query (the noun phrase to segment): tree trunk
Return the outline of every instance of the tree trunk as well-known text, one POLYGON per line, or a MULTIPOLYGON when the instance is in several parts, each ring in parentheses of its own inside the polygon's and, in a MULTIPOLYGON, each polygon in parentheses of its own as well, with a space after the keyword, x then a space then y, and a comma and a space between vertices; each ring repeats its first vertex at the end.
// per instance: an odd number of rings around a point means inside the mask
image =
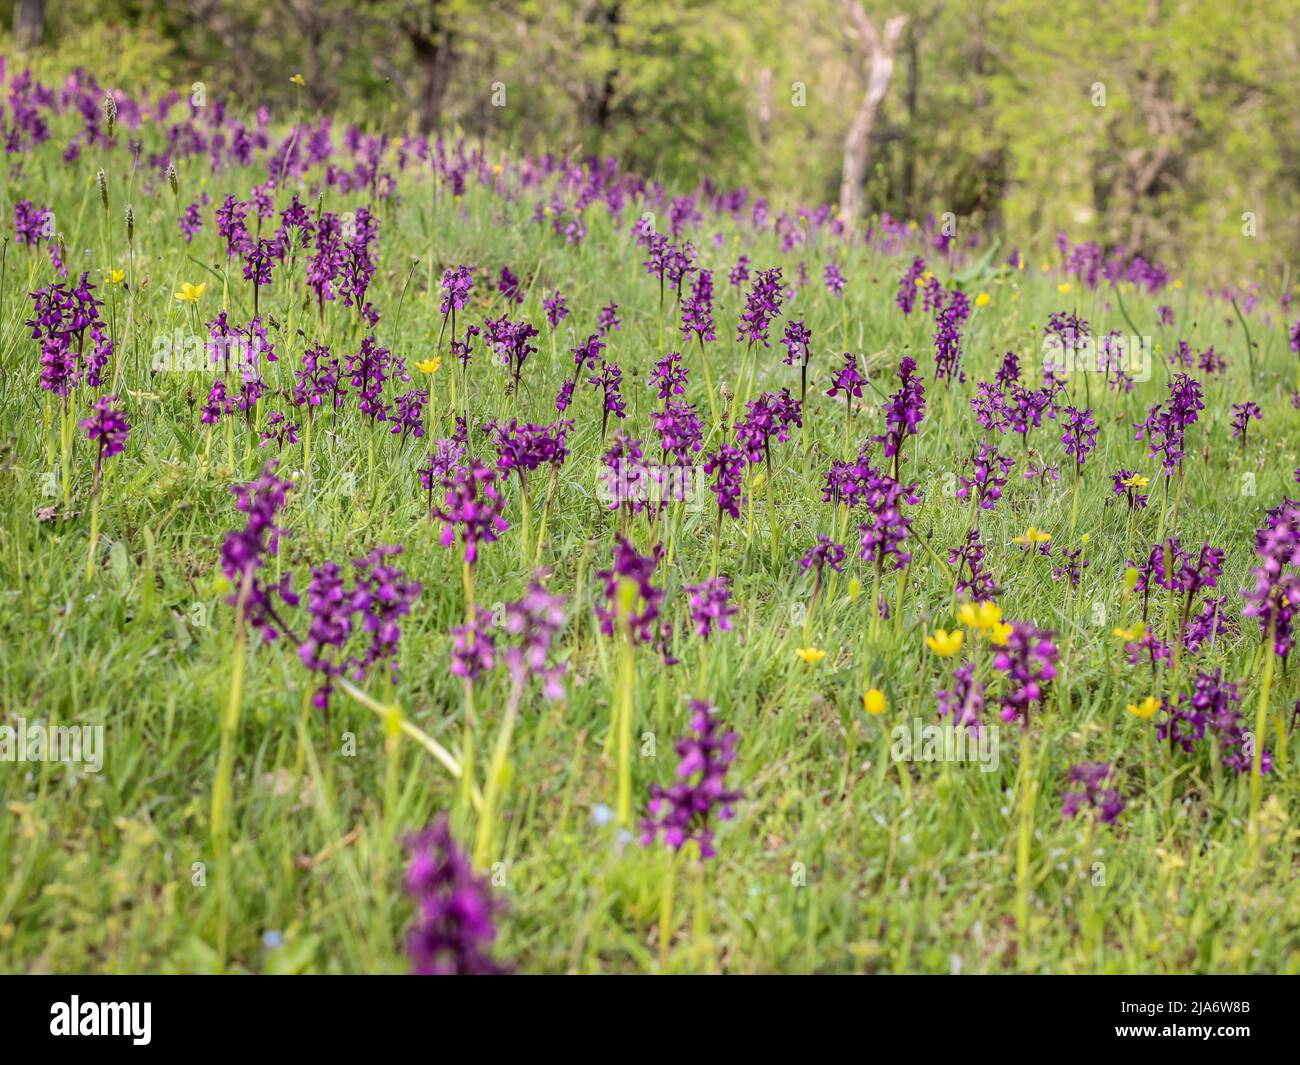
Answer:
POLYGON ((908 21, 906 16, 897 16, 886 21, 883 38, 866 16, 859 0, 845 0, 845 33, 863 53, 867 78, 867 88, 862 102, 846 135, 839 206, 841 219, 851 225, 861 210, 862 193, 867 169, 870 138, 880 105, 886 94, 893 74, 894 58, 900 36, 908 21))
POLYGON ((43 43, 46 6, 45 0, 17 0, 14 17, 14 31, 15 41, 19 49, 26 50, 39 46, 43 43))
POLYGON ((444 103, 456 57, 456 40, 445 0, 409 0, 400 7, 398 20, 411 49, 415 81, 415 107, 420 134, 427 135, 437 130, 442 124, 444 103))

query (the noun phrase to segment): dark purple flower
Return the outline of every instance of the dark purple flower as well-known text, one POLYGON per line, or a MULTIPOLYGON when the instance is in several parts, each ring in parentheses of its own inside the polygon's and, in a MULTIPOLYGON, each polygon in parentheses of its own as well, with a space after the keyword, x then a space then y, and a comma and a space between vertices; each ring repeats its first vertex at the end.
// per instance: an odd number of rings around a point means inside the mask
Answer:
POLYGON ((971 528, 963 544, 951 550, 947 558, 948 564, 956 567, 956 595, 967 596, 976 602, 993 601, 1000 591, 991 573, 984 565, 986 550, 977 528, 971 528))
POLYGON ((845 395, 846 403, 851 403, 852 398, 862 398, 862 379, 857 367, 857 357, 853 354, 847 352, 843 354, 844 365, 832 375, 831 386, 827 391, 826 395, 833 398, 841 394, 845 395))
POLYGON ((1242 592, 1248 604, 1242 609, 1243 616, 1257 618, 1266 637, 1272 636, 1274 652, 1285 660, 1293 645, 1293 617, 1300 604, 1300 575, 1295 568, 1300 567, 1300 503, 1288 499, 1268 513, 1265 526, 1256 531, 1256 549, 1258 564, 1251 571, 1255 586, 1242 592))
POLYGON ((1062 440, 1066 454, 1075 458, 1076 473, 1081 473, 1088 454, 1096 445, 1098 430, 1091 408, 1081 410, 1068 405, 1065 409, 1066 419, 1063 427, 1062 440))
POLYGON ((463 309, 468 303, 473 287, 472 268, 464 265, 459 265, 453 269, 446 270, 441 282, 443 294, 440 306, 440 313, 446 316, 457 310, 463 309))
POLYGON ((764 347, 770 346, 768 338, 771 324, 779 313, 784 296, 782 284, 782 272, 779 267, 757 273, 746 301, 746 308, 740 318, 736 341, 743 341, 750 345, 761 342, 764 347))
POLYGON ((698 584, 686 585, 683 590, 689 595, 691 618, 698 636, 709 638, 715 626, 719 631, 728 631, 732 627, 730 619, 739 609, 731 603, 728 577, 724 576, 710 579, 698 584))
POLYGON ((926 271, 925 261, 917 256, 913 261, 907 272, 900 279, 895 301, 897 306, 903 311, 904 315, 910 315, 915 305, 918 287, 917 283, 924 275, 926 271))
POLYGON ((953 727, 964 727, 977 734, 982 726, 981 716, 985 706, 985 684, 974 679, 974 663, 967 663, 954 668, 951 689, 936 692, 940 715, 951 718, 953 727))
POLYGON ((733 731, 718 735, 718 720, 707 703, 695 699, 692 703, 691 736, 678 742, 675 748, 681 759, 676 770, 677 781, 668 788, 653 784, 646 818, 641 822, 641 843, 650 846, 661 834, 666 845, 676 851, 693 839, 703 860, 716 856, 710 819, 715 813, 721 821, 733 817, 733 806, 742 796, 741 791, 726 788, 725 779, 728 767, 734 759, 737 736, 733 731))
POLYGON ((80 422, 80 427, 85 430, 89 439, 97 447, 96 470, 103 459, 123 452, 131 429, 117 395, 103 395, 90 408, 90 416, 80 422))
POLYGON ((691 297, 682 303, 681 316, 681 330, 684 336, 689 338, 693 333, 701 344, 715 339, 713 312, 713 296, 712 275, 710 271, 702 269, 697 272, 693 284, 691 297))
POLYGON ((664 592, 650 583, 654 571, 664 552, 662 545, 657 545, 650 555, 641 556, 621 535, 613 548, 613 563, 610 569, 598 571, 595 578, 604 582, 605 605, 596 607, 602 631, 607 636, 613 636, 616 631, 626 631, 633 642, 653 643, 657 635, 657 625, 664 592))
POLYGON ((543 298, 543 307, 546 313, 548 322, 553 330, 557 328, 559 323, 568 316, 569 311, 566 301, 559 290, 555 290, 551 296, 543 298))
POLYGON ((611 300, 609 304, 599 310, 597 326, 599 335, 603 337, 608 335, 611 331, 619 331, 621 326, 618 316, 618 307, 615 301, 611 300))
POLYGON ((1045 687, 1056 676, 1055 663, 1059 656, 1050 632, 1040 631, 1028 622, 1013 622, 1004 642, 994 659, 994 668, 1006 674, 1001 701, 1001 720, 1027 724, 1030 709, 1034 703, 1043 701, 1046 695, 1045 687))
POLYGON ((1080 763, 1069 770, 1069 781, 1083 785, 1083 792, 1064 792, 1062 812, 1065 817, 1073 817, 1088 808, 1103 823, 1113 822, 1125 808, 1125 800, 1116 788, 1109 786, 1115 775, 1110 763, 1080 763))
POLYGON ((671 352, 653 365, 648 384, 651 388, 656 388, 660 400, 667 400, 671 396, 685 394, 688 375, 688 371, 681 361, 680 352, 671 352))
POLYGON ((811 340, 811 332, 805 325, 803 321, 788 321, 781 343, 787 348, 787 354, 782 361, 787 365, 797 365, 806 366, 809 359, 809 344, 811 340))
POLYGON ((404 841, 412 856, 405 875, 405 888, 417 907, 416 918, 408 935, 408 949, 416 975, 495 975, 504 971, 486 953, 496 934, 494 919, 503 906, 491 897, 486 879, 475 876, 469 861, 453 839, 447 819, 443 816, 422 832, 404 841))
POLYGON ((973 472, 971 477, 959 477, 959 486, 955 493, 958 498, 972 500, 979 509, 992 511, 1002 496, 1002 492, 1009 478, 1009 473, 1016 463, 1013 457, 1002 455, 990 444, 981 444, 978 452, 972 460, 973 472))
POLYGON ((1138 474, 1125 468, 1121 468, 1118 472, 1110 475, 1113 483, 1112 490, 1113 495, 1125 498, 1130 511, 1145 508, 1148 503, 1148 495, 1143 493, 1139 490, 1142 485, 1138 474))
POLYGON ((905 438, 916 433, 925 413, 925 390, 922 381, 916 374, 916 362, 908 356, 904 356, 900 362, 898 372, 900 387, 883 407, 886 421, 886 433, 873 438, 884 445, 884 457, 895 458, 894 470, 898 471, 898 456, 905 438))
POLYGON ((477 561, 479 544, 493 542, 511 526, 502 516, 503 501, 496 485, 496 471, 472 459, 467 466, 456 470, 441 483, 445 491, 444 507, 434 507, 430 513, 444 525, 440 541, 443 547, 450 547, 455 542, 458 529, 465 553, 465 561, 472 565, 477 561))
POLYGON ((231 486, 237 509, 246 515, 245 527, 226 534, 221 550, 220 563, 224 574, 234 587, 227 603, 242 607, 245 621, 261 631, 265 639, 272 640, 278 635, 276 614, 272 596, 277 592, 294 606, 297 600, 289 590, 289 577, 285 577, 277 588, 268 588, 257 577, 267 558, 276 555, 283 530, 276 522, 278 514, 286 505, 288 491, 294 487, 292 482, 275 477, 278 460, 271 460, 253 482, 231 486))
POLYGON ((723 443, 717 451, 707 454, 704 469, 706 477, 712 475, 714 479, 711 489, 716 497, 720 514, 725 513, 734 518, 739 518, 739 508, 742 497, 745 457, 742 451, 723 443))
POLYGON ((846 552, 843 546, 830 540, 828 536, 822 534, 817 536, 817 542, 802 558, 800 564, 803 569, 815 569, 819 582, 825 569, 828 565, 834 572, 842 572, 842 565, 846 557, 846 552))
POLYGON ((1261 411, 1259 406, 1250 400, 1232 405, 1233 416, 1231 421, 1232 437, 1241 437, 1241 445, 1244 450, 1246 443, 1246 433, 1248 424, 1251 419, 1261 420, 1261 411))
POLYGON ((565 671, 564 665, 551 662, 552 642, 565 623, 564 597, 551 595, 538 581, 532 580, 523 598, 505 605, 501 627, 511 641, 503 647, 499 641, 496 648, 514 682, 522 686, 531 676, 541 680, 544 699, 553 700, 564 698, 563 678, 565 671))

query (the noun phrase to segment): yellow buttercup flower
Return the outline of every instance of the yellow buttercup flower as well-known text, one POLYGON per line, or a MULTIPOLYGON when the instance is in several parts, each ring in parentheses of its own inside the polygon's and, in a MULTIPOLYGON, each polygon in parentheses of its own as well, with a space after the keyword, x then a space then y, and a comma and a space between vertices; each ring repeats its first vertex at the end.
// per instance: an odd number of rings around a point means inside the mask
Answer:
POLYGON ((195 303, 203 296, 207 288, 207 282, 202 282, 196 285, 187 282, 182 284, 181 290, 175 293, 175 298, 180 301, 195 303))
POLYGON ((933 636, 927 636, 926 642, 932 651, 942 657, 949 657, 956 653, 962 645, 964 637, 964 631, 957 629, 950 633, 940 627, 933 636))
POLYGON ((982 631, 992 629, 1002 619, 1002 611, 996 603, 989 602, 963 603, 958 611, 958 621, 964 626, 982 631))
POLYGON ((1135 473, 1121 481, 1122 486, 1128 488, 1146 488, 1149 484, 1149 478, 1135 473))
POLYGON ((1052 540, 1051 534, 1031 526, 1020 536, 1015 537, 1013 542, 1028 547, 1052 540))
POLYGON ((806 663, 811 664, 821 661, 826 655, 827 651, 810 646, 796 649, 796 655, 806 663))
POLYGON ((992 627, 990 634, 990 639, 993 644, 1000 646, 1004 646, 1012 632, 1013 628, 1011 624, 1004 622, 999 622, 992 627))
POLYGON ((878 716, 884 713, 888 702, 883 692, 876 688, 871 688, 863 694, 864 708, 867 714, 874 716, 878 716))
POLYGON ((1181 290, 1183 286, 1183 283, 1181 279, 1176 279, 1172 282, 1172 286, 1174 289, 1181 290))
POLYGON ((986 292, 982 292, 977 295, 974 302, 976 307, 982 307, 987 305, 991 299, 990 295, 986 292))
POLYGON ((121 269, 112 269, 107 272, 107 279, 109 284, 119 284, 123 282, 125 278, 125 272, 121 269))
POLYGON ((294 74, 289 80, 300 87, 305 86, 305 80, 301 74, 294 74))
POLYGON ((439 356, 434 356, 426 360, 416 362, 416 368, 422 373, 430 375, 436 373, 439 369, 441 364, 441 360, 439 356))
POLYGON ((1045 273, 1051 270, 1051 266, 1050 261, 1044 260, 1041 266, 1041 271, 1045 273))
POLYGON ((1139 623, 1134 626, 1127 629, 1119 627, 1113 629, 1113 635, 1127 642, 1137 642, 1142 640, 1146 633, 1146 625, 1143 623, 1139 623))
POLYGON ((1127 712, 1138 718, 1145 720, 1152 718, 1157 712, 1161 705, 1160 701, 1153 696, 1149 696, 1138 704, 1127 704, 1127 712))
POLYGON ((1072 288, 1072 284, 1069 282, 1063 282, 1058 285, 1058 292, 1064 295, 1069 293, 1072 288))

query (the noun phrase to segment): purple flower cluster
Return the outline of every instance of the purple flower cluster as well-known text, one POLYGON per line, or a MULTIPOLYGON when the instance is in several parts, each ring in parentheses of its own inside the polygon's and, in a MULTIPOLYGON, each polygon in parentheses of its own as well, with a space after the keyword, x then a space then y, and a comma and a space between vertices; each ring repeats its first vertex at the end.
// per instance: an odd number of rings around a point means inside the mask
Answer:
POLYGON ((1261 420, 1261 411, 1259 405, 1251 401, 1241 403, 1233 404, 1232 409, 1233 415, 1231 421, 1232 436, 1236 438, 1240 436, 1241 446, 1244 450, 1246 443, 1246 436, 1248 424, 1251 419, 1261 420))
POLYGON ((892 557, 894 569, 902 569, 911 559, 911 554, 902 548, 910 532, 912 519, 902 511, 903 504, 918 502, 914 486, 905 486, 886 474, 874 474, 869 480, 867 496, 868 515, 866 521, 858 526, 860 534, 860 558, 871 563, 878 574, 885 566, 892 557))
POLYGON ((1250 570, 1255 585, 1242 593, 1247 602, 1242 612, 1244 616, 1257 618, 1266 638, 1271 637, 1274 651, 1285 660, 1294 644, 1293 617, 1300 604, 1300 518, 1300 503, 1289 499, 1269 512, 1265 525, 1256 531, 1256 549, 1258 564, 1250 570))
POLYGON ((602 631, 608 637, 624 629, 634 642, 653 642, 658 634, 657 628, 664 591, 651 583, 654 571, 664 553, 662 546, 657 544, 650 555, 641 556, 621 535, 614 547, 611 569, 597 571, 596 578, 604 583, 605 605, 596 607, 602 631))
POLYGON ((407 580, 403 572, 391 561, 403 552, 401 545, 380 545, 367 556, 353 559, 353 580, 350 588, 340 566, 331 561, 313 568, 305 598, 310 619, 306 635, 297 647, 300 661, 309 670, 322 674, 323 680, 311 699, 317 709, 328 710, 334 679, 345 675, 361 681, 380 663, 389 662, 392 681, 397 681, 397 655, 400 636, 400 618, 407 616, 421 589, 421 584, 407 580), (365 634, 369 639, 359 651, 351 648, 353 634, 365 634))
POLYGON ((926 271, 925 261, 917 256, 913 261, 907 272, 900 279, 896 296, 895 302, 905 315, 910 316, 915 305, 918 287, 917 283, 924 275, 926 271))
POLYGON ((1085 810, 1089 810, 1103 823, 1113 822, 1125 808, 1126 803, 1119 791, 1110 785, 1115 775, 1111 764, 1098 762, 1074 765, 1069 771, 1069 779, 1072 783, 1082 785, 1083 791, 1064 792, 1062 812, 1065 817, 1073 817, 1085 810))
POLYGON ((697 272, 693 284, 691 297, 682 303, 681 316, 681 330, 684 336, 689 338, 693 333, 700 344, 716 339, 713 315, 713 293, 712 272, 702 269, 697 272))
POLYGON ((1046 694, 1045 687, 1056 675, 1055 664, 1059 656, 1050 632, 1041 631, 1028 622, 1013 622, 1004 644, 995 656, 994 668, 1007 675, 1000 703, 1002 720, 1027 724, 1032 705, 1043 700, 1046 694))
POLYGON ((981 716, 985 706, 985 684, 974 679, 974 663, 966 663, 954 669, 950 688, 936 693, 940 716, 950 717, 953 727, 964 727, 977 734, 982 726, 981 716))
POLYGON ((1065 409, 1066 418, 1063 426, 1062 441, 1066 454, 1075 458, 1076 473, 1081 473, 1088 454, 1096 445, 1098 432, 1097 425, 1091 409, 1080 410, 1069 405, 1065 409))
POLYGON ((445 816, 404 842, 412 855, 405 876, 405 889, 416 904, 417 915, 408 935, 408 949, 416 975, 495 975, 504 971, 486 953, 496 934, 494 919, 502 906, 491 898, 486 879, 475 876, 467 856, 455 842, 445 816))
POLYGON ((789 439, 791 426, 802 427, 802 420, 799 402, 793 398, 788 390, 783 388, 778 392, 765 393, 747 404, 747 416, 736 422, 734 429, 737 445, 750 463, 756 464, 765 460, 770 466, 770 444, 773 437, 782 443, 789 439))
POLYGON ((246 515, 245 528, 228 532, 221 549, 220 562, 224 574, 234 588, 227 601, 231 606, 242 607, 244 620, 260 631, 265 639, 273 641, 284 626, 278 620, 272 598, 276 593, 290 605, 297 605, 298 600, 291 590, 290 578, 287 574, 276 588, 268 588, 257 577, 267 558, 277 553, 283 529, 277 523, 277 515, 284 508, 293 483, 276 477, 277 460, 272 460, 263 469, 258 478, 249 483, 231 486, 237 509, 246 515))
POLYGON ((649 846, 662 835, 665 844, 676 851, 690 841, 695 841, 702 859, 714 857, 716 853, 710 819, 715 814, 721 821, 733 817, 733 804, 742 797, 742 791, 726 788, 726 773, 735 756, 737 736, 734 732, 718 733, 719 723, 707 702, 692 701, 691 735, 675 744, 680 760, 676 770, 676 782, 666 789, 657 784, 652 786, 646 817, 640 824, 642 845, 649 846))
POLYGON ((756 343, 762 343, 764 347, 769 346, 769 332, 772 321, 778 316, 783 301, 782 272, 780 268, 773 268, 756 274, 746 301, 746 307, 739 320, 737 342, 743 341, 751 346, 756 343))
POLYGON ((473 288, 472 268, 464 265, 446 270, 441 281, 441 287, 443 294, 440 306, 440 313, 445 316, 464 308, 468 303, 473 288))
POLYGON ((991 573, 984 565, 986 550, 977 527, 968 531, 964 542, 950 551, 946 562, 956 568, 956 595, 968 597, 975 602, 993 601, 1000 591, 991 573))
POLYGON ((102 387, 104 380, 104 370, 113 353, 113 343, 99 312, 104 303, 93 295, 95 287, 88 282, 88 274, 83 273, 77 286, 71 289, 57 281, 32 293, 33 317, 25 322, 32 329, 31 338, 40 342, 40 387, 56 395, 67 397, 75 387, 83 383, 92 388, 102 387))
POLYGON ((738 449, 723 443, 717 451, 707 454, 704 469, 705 475, 714 477, 711 487, 717 500, 720 516, 724 512, 734 518, 739 518, 739 508, 743 492, 743 483, 745 463, 745 454, 738 449))
POLYGON ((79 423, 89 439, 97 448, 96 467, 97 472, 103 459, 123 452, 129 436, 130 427, 124 411, 116 395, 103 395, 92 405, 89 416, 79 423))
POLYGON ((1201 386, 1197 380, 1185 374, 1178 374, 1171 380, 1169 404, 1157 403, 1151 407, 1146 420, 1135 425, 1137 440, 1147 440, 1150 457, 1160 459, 1166 476, 1170 476, 1182 465, 1186 428, 1197 421, 1199 411, 1204 408, 1201 386))
POLYGON ((458 531, 463 545, 465 561, 472 565, 477 561, 479 544, 493 542, 511 526, 502 516, 503 500, 496 486, 496 471, 472 459, 467 465, 456 469, 441 482, 445 495, 444 506, 432 508, 430 513, 444 525, 440 541, 444 548, 454 545, 458 531))
POLYGON ((1013 457, 1001 455, 991 444, 981 444, 978 452, 972 460, 973 470, 971 477, 960 476, 956 498, 969 499, 981 510, 992 511, 996 506, 1009 479, 1009 473, 1016 463, 1013 457))
POLYGON ((724 576, 710 579, 698 584, 686 585, 683 590, 688 594, 691 618, 698 636, 708 639, 715 627, 719 631, 729 631, 732 627, 730 619, 739 609, 731 602, 728 578, 724 576))
POLYGON ((898 373, 900 387, 883 407, 886 421, 886 433, 873 439, 884 444, 884 457, 895 458, 895 474, 898 469, 898 456, 905 437, 916 433, 925 413, 925 390, 922 381, 916 374, 916 363, 910 356, 904 356, 900 362, 898 373))

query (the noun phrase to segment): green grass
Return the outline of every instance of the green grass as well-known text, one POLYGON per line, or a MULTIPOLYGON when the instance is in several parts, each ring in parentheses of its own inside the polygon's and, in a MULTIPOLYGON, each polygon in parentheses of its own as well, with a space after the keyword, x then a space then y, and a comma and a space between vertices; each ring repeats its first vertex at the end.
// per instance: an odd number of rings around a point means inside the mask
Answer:
MULTIPOLYGON (((1141 596, 1123 596, 1125 560, 1148 550, 1160 520, 1159 472, 1131 428, 1166 391, 1164 356, 1181 337, 1230 360, 1190 437, 1177 534, 1226 548, 1227 622, 1221 638, 1182 669, 1221 669, 1241 686, 1243 711, 1253 724, 1260 674, 1258 626, 1239 615, 1257 525, 1294 485, 1298 415, 1288 400, 1296 368, 1279 314, 1249 316, 1259 383, 1252 388, 1245 339, 1229 303, 1207 301, 1193 281, 1155 301, 1127 286, 1123 306, 1158 348, 1152 378, 1123 397, 1075 374, 1070 393, 1096 410, 1101 438, 1084 471, 1076 536, 1068 537, 1073 485, 1057 422, 1001 445, 1018 459, 1004 501, 981 521, 1005 616, 1057 631, 1065 663, 1027 738, 1004 725, 998 766, 890 761, 881 726, 931 720, 954 661, 927 651, 924 634, 955 624, 947 551, 963 539, 971 511, 950 493, 979 438, 968 399, 1012 349, 1033 378, 1048 313, 1076 306, 1097 332, 1133 331, 1104 291, 1058 293, 1059 275, 991 269, 966 284, 991 296, 964 332, 966 384, 934 384, 930 317, 894 308, 896 280, 908 262, 827 243, 781 253, 774 238, 709 218, 699 235, 703 265, 714 268, 720 342, 709 347, 712 379, 736 391, 742 349, 732 342, 740 294, 725 281, 737 253, 814 279, 788 306, 813 332, 810 435, 774 447, 778 551, 761 489, 740 521, 723 520, 720 559, 740 609, 734 630, 710 639, 706 672, 680 587, 708 574, 714 508, 685 513, 674 559, 660 566, 679 664, 666 669, 646 646, 635 657, 633 807, 639 817, 652 782, 668 783, 691 697, 711 700, 741 740, 730 778, 745 794, 706 868, 679 862, 671 939, 661 957, 659 922, 665 857, 592 816, 617 798, 610 732, 618 655, 593 618, 618 521, 598 500, 599 413, 594 392, 582 388, 541 555, 550 588, 571 598, 558 653, 568 668, 568 700, 549 704, 530 688, 513 739, 500 825, 484 869, 505 904, 494 954, 523 971, 570 972, 1262 972, 1300 969, 1293 858, 1297 752, 1264 778, 1263 841, 1250 851, 1248 781, 1214 769, 1208 748, 1172 755, 1124 705, 1173 690, 1171 677, 1128 665, 1112 629, 1138 619, 1141 596), (820 499, 823 473, 842 452, 843 406, 823 394, 842 350, 864 355, 874 387, 854 419, 855 444, 883 428, 877 405, 903 353, 916 355, 929 394, 926 421, 906 450, 904 477, 920 484, 904 605, 867 641, 871 575, 855 554, 817 606, 810 639, 827 657, 808 665, 797 656, 811 583, 798 561, 819 533, 837 533, 838 515, 820 499), (1112 826, 1061 818, 1067 768, 1081 761, 1114 761, 1129 806, 1112 826), (1011 541, 1030 524, 1052 532, 1057 549, 1087 540, 1084 584, 1072 591, 1011 541), (1151 476, 1152 505, 1127 528, 1106 476, 1123 465, 1151 476), (1229 435, 1230 404, 1253 397, 1264 410, 1244 450, 1229 435), (1027 864, 1017 871, 1026 748, 1033 766, 1027 864), (1061 482, 1044 486, 1021 476, 1029 459, 1062 465, 1061 482), (817 281, 832 258, 850 281, 838 302, 817 281), (861 694, 872 683, 889 697, 883 720, 864 715, 861 694), (1154 301, 1173 305, 1178 324, 1157 328, 1154 301), (1017 883, 1027 890, 1027 926, 1017 920, 1017 883)), ((81 438, 73 451, 70 513, 45 492, 51 461, 25 293, 52 279, 47 257, 8 245, 0 310, 0 632, 0 695, 5 719, 105 725, 108 757, 96 776, 55 764, 0 764, 0 969, 37 972, 397 972, 406 969, 402 836, 448 809, 467 848, 477 827, 446 770, 410 736, 389 739, 379 715, 339 693, 328 718, 312 713, 301 773, 298 729, 307 677, 289 644, 248 641, 235 757, 229 854, 213 851, 208 818, 236 629, 216 560, 224 532, 241 524, 228 489, 273 455, 249 432, 207 434, 197 421, 209 374, 148 374, 154 336, 194 328, 188 307, 172 298, 182 282, 210 282, 195 319, 251 317, 248 287, 215 247, 210 209, 192 247, 178 237, 171 191, 128 186, 124 151, 64 166, 51 145, 31 158, 8 192, 54 207, 73 271, 128 270, 134 285, 104 288, 121 350, 113 365, 133 426, 128 450, 108 464, 93 577, 85 580, 92 453, 81 438), (93 174, 102 163, 112 184, 107 254, 93 174), (129 258, 120 213, 132 199, 137 243, 129 258)), ((477 265, 474 320, 503 311, 492 280, 506 263, 530 286, 521 313, 543 330, 519 395, 507 395, 505 370, 480 353, 469 367, 473 416, 553 421, 555 392, 602 304, 616 298, 624 321, 605 354, 623 366, 630 432, 651 441, 649 368, 680 336, 627 230, 591 207, 587 243, 573 248, 531 220, 532 198, 508 204, 473 183, 460 203, 408 170, 380 211, 379 267, 369 297, 384 315, 375 336, 411 365, 433 353, 441 322, 433 285, 447 265, 477 265), (539 299, 558 287, 573 310, 552 338, 539 299)), ((363 687, 452 752, 461 750, 462 684, 449 674, 450 628, 464 619, 459 549, 442 549, 415 480, 428 443, 375 433, 370 475, 368 425, 352 407, 315 423, 310 475, 299 443, 280 456, 297 479, 278 565, 304 587, 308 566, 400 542, 403 568, 425 587, 403 630, 397 686, 373 677, 363 687)), ((320 334, 314 309, 301 307, 301 260, 290 293, 282 267, 263 305, 281 361, 267 373, 273 390, 288 383, 309 338, 348 355, 363 334, 341 306, 331 306, 320 334)), ((520 596, 528 579, 512 483, 508 534, 483 549, 475 595, 482 610, 520 596)), ((247 194, 260 169, 215 174, 195 160, 181 167, 181 200, 247 194)), ((477 687, 479 783, 508 689, 500 671, 477 687)), ((798 387, 777 345, 758 354, 757 388, 798 387)), ((1280 671, 1270 707, 1289 719, 1296 678, 1280 671)), ((440 436, 450 432, 447 359, 436 378, 440 436)), ((687 348, 691 399, 707 412, 696 348, 687 348)), ((326 191, 324 208, 343 212, 365 201, 326 191)), ((629 534, 644 551, 654 540, 643 520, 629 534)))

